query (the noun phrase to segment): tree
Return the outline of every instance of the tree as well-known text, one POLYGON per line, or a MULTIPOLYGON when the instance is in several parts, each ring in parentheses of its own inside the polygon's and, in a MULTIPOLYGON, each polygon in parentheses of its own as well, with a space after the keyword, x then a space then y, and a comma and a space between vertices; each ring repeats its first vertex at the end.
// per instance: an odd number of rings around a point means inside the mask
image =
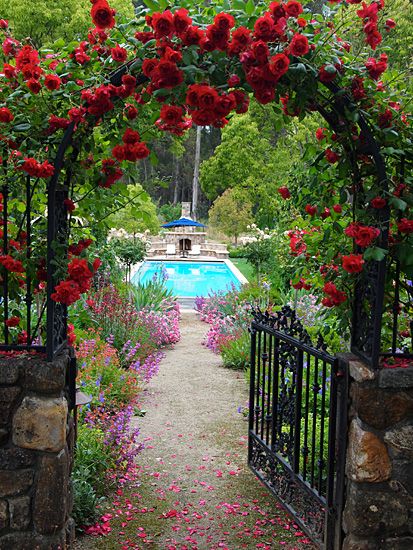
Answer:
POLYGON ((261 230, 254 224, 251 225, 251 240, 243 247, 243 256, 256 270, 258 282, 261 283, 261 276, 264 271, 271 267, 274 261, 274 237, 275 235, 268 230, 261 230))
POLYGON ((315 143, 314 135, 319 122, 314 115, 304 122, 292 121, 286 126, 283 114, 273 105, 253 105, 247 114, 234 116, 222 132, 222 143, 217 146, 213 155, 201 164, 201 185, 208 197, 214 199, 227 188, 240 188, 244 189, 253 205, 253 212, 256 223, 261 227, 274 227, 284 215, 285 207, 281 203, 278 188, 287 184, 292 167, 300 169, 300 158, 307 143, 315 143))
POLYGON ((192 191, 192 216, 196 221, 197 217, 198 198, 199 192, 199 174, 201 155, 201 145, 202 127, 197 125, 196 134, 196 144, 195 148, 194 169, 192 191))
POLYGON ((246 231, 247 227, 253 222, 252 209, 252 204, 249 200, 247 194, 238 189, 227 189, 222 195, 215 200, 213 205, 209 212, 209 218, 211 225, 216 227, 229 237, 233 237, 236 245, 239 235, 246 231))
POLYGON ((142 239, 135 237, 131 239, 126 238, 122 239, 114 239, 110 242, 115 252, 115 253, 125 268, 126 279, 130 282, 131 267, 136 264, 143 261, 146 255, 148 242, 142 239))
MULTIPOLYGON (((85 35, 91 26, 90 15, 90 2, 86 0, 55 0, 51 2, 46 0, 0 0, 0 15, 7 18, 16 38, 22 40, 28 37, 36 47, 51 45, 55 40, 63 45, 85 35)), ((130 18, 134 16, 134 8, 131 0, 111 0, 111 6, 118 12, 130 18)))
POLYGON ((156 207, 151 200, 149 195, 145 192, 140 184, 129 185, 124 189, 121 206, 107 218, 107 225, 113 228, 119 229, 123 229, 129 234, 134 235, 148 230, 152 233, 156 234, 160 226, 156 211, 156 207))
POLYGON ((163 223, 170 222, 177 219, 181 216, 181 212, 182 208, 181 203, 177 204, 170 203, 166 203, 159 207, 158 212, 161 219, 163 223))

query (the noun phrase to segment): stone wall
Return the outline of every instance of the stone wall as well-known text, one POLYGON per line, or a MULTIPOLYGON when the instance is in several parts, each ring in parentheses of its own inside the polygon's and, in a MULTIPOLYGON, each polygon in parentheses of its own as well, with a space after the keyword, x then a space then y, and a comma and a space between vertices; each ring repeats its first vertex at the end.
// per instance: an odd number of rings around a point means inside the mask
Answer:
POLYGON ((67 385, 70 360, 67 352, 50 364, 38 355, 27 354, 16 357, 1 357, 0 362, 0 550, 62 550, 71 546, 74 538, 74 523, 70 516, 72 505, 72 496, 70 488, 70 475, 73 458, 74 436, 73 418, 69 415, 67 385))
POLYGON ((344 550, 413 550, 413 367, 407 368, 385 369, 373 371, 354 357, 349 361, 350 387, 350 410, 346 473, 347 478, 346 499, 343 521, 343 525, 346 535, 343 546, 344 550))

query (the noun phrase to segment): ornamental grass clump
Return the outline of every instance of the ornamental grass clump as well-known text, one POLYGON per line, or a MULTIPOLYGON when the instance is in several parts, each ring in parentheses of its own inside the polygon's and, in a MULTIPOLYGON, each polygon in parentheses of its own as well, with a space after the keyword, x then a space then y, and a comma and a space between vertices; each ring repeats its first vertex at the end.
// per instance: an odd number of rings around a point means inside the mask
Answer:
POLYGON ((172 291, 168 289, 165 285, 168 275, 165 268, 158 273, 155 273, 151 280, 144 283, 140 283, 131 286, 130 290, 137 310, 150 309, 154 311, 163 311, 173 306, 174 302, 176 302, 176 297, 174 297, 172 291))

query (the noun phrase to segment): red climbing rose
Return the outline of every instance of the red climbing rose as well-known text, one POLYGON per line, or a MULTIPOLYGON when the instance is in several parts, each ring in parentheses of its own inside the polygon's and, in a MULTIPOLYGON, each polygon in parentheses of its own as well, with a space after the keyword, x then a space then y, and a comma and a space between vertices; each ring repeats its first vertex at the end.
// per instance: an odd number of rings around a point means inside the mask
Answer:
POLYGON ((115 24, 114 13, 106 0, 94 0, 94 4, 91 10, 91 16, 94 23, 98 29, 113 28, 115 24))
POLYGON ((308 39, 304 35, 300 34, 295 34, 292 39, 289 48, 289 50, 293 56, 303 56, 309 52, 309 48, 308 39))
POLYGON ((411 234, 413 233, 413 220, 410 220, 406 218, 402 218, 398 223, 397 225, 400 232, 400 233, 411 234))
POLYGON ((61 82, 61 78, 56 75, 55 75, 50 74, 45 77, 45 79, 44 83, 46 88, 52 91, 54 90, 58 90, 60 88, 61 82))
POLYGON ((281 196, 285 200, 291 197, 291 194, 289 190, 286 186, 283 186, 277 189, 278 192, 281 196))
POLYGON ((346 256, 342 256, 342 265, 343 269, 349 273, 358 273, 362 271, 363 267, 364 261, 361 254, 351 254, 346 256))
POLYGON ((14 116, 11 112, 7 107, 4 107, 0 108, 0 122, 4 123, 8 123, 12 121, 14 118, 14 116))
POLYGON ((111 49, 111 55, 114 61, 120 62, 124 62, 127 58, 127 50, 117 45, 117 46, 111 49))
POLYGON ((17 316, 13 316, 6 320, 5 323, 8 327, 15 327, 19 325, 21 319, 17 316))
POLYGON ((371 200, 371 206, 376 209, 380 209, 385 207, 387 203, 386 199, 382 197, 378 196, 371 200))
POLYGON ((70 280, 60 282, 55 288, 55 292, 51 294, 51 298, 55 301, 66 305, 70 305, 80 299, 81 292, 79 287, 77 283, 70 280))
POLYGON ((297 18, 303 11, 303 8, 301 4, 295 0, 291 0, 285 4, 285 11, 288 16, 297 18))

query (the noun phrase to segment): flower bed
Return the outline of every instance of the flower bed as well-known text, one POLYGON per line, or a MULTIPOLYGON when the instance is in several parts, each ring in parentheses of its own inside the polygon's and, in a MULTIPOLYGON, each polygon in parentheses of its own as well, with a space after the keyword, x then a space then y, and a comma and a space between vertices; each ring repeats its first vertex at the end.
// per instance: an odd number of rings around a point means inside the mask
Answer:
POLYGON ((143 450, 143 444, 138 442, 139 429, 131 426, 132 417, 140 413, 139 399, 142 389, 158 371, 163 354, 161 348, 179 341, 179 307, 173 298, 163 299, 154 310, 144 309, 136 310, 132 292, 122 292, 110 284, 89 295, 85 303, 86 308, 72 309, 79 336, 76 348, 79 370, 77 383, 83 393, 90 397, 90 403, 80 408, 76 458, 73 474, 74 496, 74 516, 78 527, 91 534, 102 534, 101 523, 96 524, 105 496, 127 481, 133 480, 135 476, 135 458, 143 450))
POLYGON ((203 297, 197 297, 195 301, 195 308, 200 314, 201 320, 209 324, 210 327, 205 338, 205 345, 215 353, 222 353, 224 364, 229 367, 236 368, 247 368, 249 365, 249 344, 248 329, 251 319, 251 305, 245 300, 241 299, 240 291, 233 288, 230 292, 226 293, 222 292, 214 293, 210 293, 207 298, 203 297))

